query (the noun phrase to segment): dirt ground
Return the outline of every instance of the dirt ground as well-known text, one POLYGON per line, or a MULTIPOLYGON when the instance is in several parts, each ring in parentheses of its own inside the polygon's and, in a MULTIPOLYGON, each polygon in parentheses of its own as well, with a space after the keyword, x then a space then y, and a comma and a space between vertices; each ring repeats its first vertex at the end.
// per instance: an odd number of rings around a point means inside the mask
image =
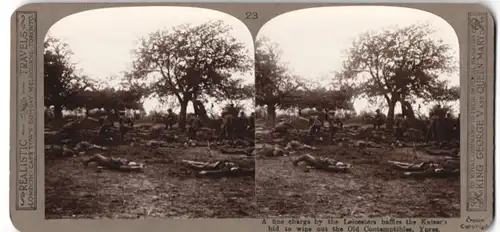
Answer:
POLYGON ((82 156, 58 158, 45 157, 45 210, 47 219, 110 218, 128 219, 138 218, 243 218, 255 214, 255 177, 241 177, 205 178, 195 177, 192 171, 186 168, 179 162, 184 159, 199 161, 213 161, 219 159, 225 159, 254 166, 254 158, 246 158, 236 155, 225 155, 216 151, 208 152, 207 147, 191 147, 185 148, 181 145, 167 148, 154 148, 148 147, 140 143, 113 146, 102 154, 109 156, 113 156, 147 164, 143 173, 128 173, 97 169, 94 165, 84 168, 81 162, 82 156))
MULTIPOLYGON (((460 177, 415 179, 404 177, 401 171, 395 170, 385 162, 391 160, 414 163, 437 158, 420 151, 415 151, 411 148, 405 147, 393 149, 390 145, 378 147, 357 147, 347 146, 348 141, 353 139, 347 134, 340 133, 336 135, 346 141, 329 145, 317 145, 318 150, 309 152, 315 156, 328 157, 354 165, 349 173, 330 173, 311 169, 308 173, 290 163, 293 156, 257 158, 256 163, 256 171, 257 217, 342 217, 346 216, 355 217, 460 217, 460 177)), ((265 138, 260 138, 262 143, 267 142, 265 138)), ((301 152, 295 155, 305 154, 301 152)), ((264 131, 263 136, 267 136, 264 131)))

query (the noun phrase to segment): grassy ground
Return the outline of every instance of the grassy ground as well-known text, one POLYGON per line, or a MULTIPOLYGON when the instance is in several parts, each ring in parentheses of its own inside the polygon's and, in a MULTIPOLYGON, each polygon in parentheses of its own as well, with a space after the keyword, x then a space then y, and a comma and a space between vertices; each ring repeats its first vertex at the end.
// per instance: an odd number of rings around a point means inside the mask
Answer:
POLYGON ((142 138, 131 146, 131 144, 113 146, 110 151, 102 154, 109 156, 114 156, 145 163, 147 166, 143 173, 127 173, 98 169, 93 166, 84 168, 81 162, 82 157, 56 158, 45 157, 45 210, 47 219, 86 218, 118 218, 122 219, 145 218, 237 218, 248 217, 255 214, 255 184, 254 177, 208 178, 195 178, 191 170, 186 168, 179 162, 183 159, 201 161, 213 161, 219 159, 227 159, 250 166, 254 166, 254 160, 233 155, 224 155, 216 151, 209 153, 206 147, 197 147, 183 148, 180 144, 167 148, 153 148, 147 147, 142 143, 148 138, 142 138))
MULTIPOLYGON (((84 168, 79 157, 60 158, 46 157, 45 164, 45 195, 46 219, 71 218, 238 218, 261 217, 378 217, 382 216, 405 217, 458 217, 460 213, 460 178, 432 178, 424 179, 404 178, 399 171, 395 171, 385 163, 390 160, 417 162, 436 158, 421 152, 413 152, 411 148, 403 148, 393 149, 387 144, 380 143, 380 148, 347 146, 351 141, 365 139, 357 133, 339 133, 336 137, 345 140, 331 145, 315 145, 320 149, 311 153, 315 155, 329 157, 355 165, 350 173, 328 173, 316 170, 306 172, 292 165, 289 157, 272 157, 255 160, 256 177, 221 178, 217 179, 197 178, 179 162, 184 159, 200 161, 212 161, 218 159, 227 159, 253 166, 254 160, 235 155, 224 155, 216 151, 209 153, 205 147, 196 147, 184 148, 180 143, 168 148, 153 148, 145 146, 144 142, 150 139, 139 133, 130 135, 137 138, 134 142, 112 147, 105 155, 115 156, 146 163, 147 167, 143 173, 126 173, 97 169, 93 167, 84 168)), ((273 143, 268 138, 268 134, 257 139, 267 143, 273 143)))
POLYGON ((413 148, 402 148, 392 149, 389 145, 376 148, 349 147, 345 145, 352 139, 347 133, 338 135, 346 141, 332 145, 318 145, 319 150, 311 152, 317 156, 328 157, 354 165, 350 173, 329 173, 317 170, 306 172, 291 164, 291 157, 269 157, 256 160, 256 186, 258 217, 342 217, 346 216, 355 217, 379 217, 383 216, 402 217, 460 217, 460 181, 458 177, 417 179, 403 177, 402 173, 391 168, 386 162, 390 160, 413 162, 436 159, 422 152, 413 152, 413 148))

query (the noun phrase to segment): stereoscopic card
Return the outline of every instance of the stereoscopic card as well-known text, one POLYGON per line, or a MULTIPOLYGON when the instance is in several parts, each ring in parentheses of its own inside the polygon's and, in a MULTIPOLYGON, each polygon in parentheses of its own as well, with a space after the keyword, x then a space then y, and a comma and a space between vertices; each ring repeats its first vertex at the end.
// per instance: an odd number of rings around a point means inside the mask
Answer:
POLYGON ((494 199, 494 20, 488 8, 479 4, 396 3, 390 4, 330 3, 35 3, 22 6, 11 15, 11 153, 10 212, 13 223, 19 231, 153 231, 384 232, 485 231, 492 224, 494 199))

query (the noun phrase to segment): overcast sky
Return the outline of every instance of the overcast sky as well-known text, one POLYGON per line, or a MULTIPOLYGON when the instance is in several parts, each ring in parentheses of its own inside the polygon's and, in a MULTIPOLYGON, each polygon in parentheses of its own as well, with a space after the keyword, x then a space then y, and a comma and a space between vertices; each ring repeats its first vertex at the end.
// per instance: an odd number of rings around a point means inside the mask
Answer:
MULTIPOLYGON (((249 54, 253 59, 253 41, 250 33, 244 24, 236 18, 221 12, 206 9, 183 7, 127 7, 122 8, 112 8, 87 11, 75 14, 62 19, 52 26, 49 33, 53 36, 63 39, 70 47, 74 53, 72 58, 82 72, 92 78, 104 80, 111 76, 119 76, 124 71, 130 70, 132 60, 131 51, 136 47, 137 39, 160 29, 173 27, 184 23, 201 24, 211 20, 222 20, 228 25, 233 27, 232 35, 247 47, 249 54)), ((144 105, 146 112, 157 107, 159 103, 156 99, 145 100, 144 105)), ((237 76, 244 78, 246 83, 254 83, 253 70, 244 76, 237 76)), ((254 107, 250 103, 246 102, 246 107, 254 107)), ((190 104, 188 111, 193 112, 190 104)))
MULTIPOLYGON (((367 31, 376 30, 397 25, 406 26, 419 22, 426 22, 436 29, 435 38, 441 39, 452 47, 458 63, 459 57, 459 50, 458 39, 452 27, 443 19, 433 14, 423 11, 406 8, 367 6, 355 7, 330 7, 307 9, 291 12, 278 16, 264 25, 257 35, 258 38, 262 36, 268 37, 271 41, 278 43, 283 53, 282 58, 293 71, 300 76, 318 81, 327 84, 331 79, 333 71, 340 71, 342 61, 346 58, 343 52, 352 45, 353 40, 359 35, 367 31)), ((354 105, 357 112, 367 109, 367 100, 357 100, 354 105)), ((443 76, 443 79, 449 80, 451 85, 459 85, 459 78, 458 73, 454 76, 443 76)), ((397 107, 397 113, 401 109, 397 107)))

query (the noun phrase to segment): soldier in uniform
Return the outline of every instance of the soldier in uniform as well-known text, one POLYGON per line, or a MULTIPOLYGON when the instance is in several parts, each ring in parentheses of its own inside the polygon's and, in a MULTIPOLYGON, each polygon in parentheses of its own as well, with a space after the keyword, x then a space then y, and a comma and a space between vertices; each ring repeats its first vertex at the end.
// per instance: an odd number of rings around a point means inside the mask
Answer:
POLYGON ((335 111, 329 111, 331 112, 331 116, 330 117, 333 123, 337 128, 338 129, 343 129, 343 123, 342 119, 336 116, 335 111))
POLYGON ((426 138, 427 142, 429 142, 432 140, 437 141, 435 142, 440 142, 439 124, 439 117, 434 113, 430 113, 429 116, 429 120, 427 133, 426 138))
POLYGON ((296 166, 301 162, 304 162, 306 165, 316 169, 320 169, 325 171, 336 172, 346 172, 351 166, 348 164, 342 163, 342 162, 331 159, 324 157, 316 157, 310 154, 306 154, 297 158, 292 161, 293 165, 296 166))
POLYGON ((321 128, 323 124, 319 116, 311 116, 309 120, 309 135, 311 136, 320 132, 321 128))
POLYGON ((102 138, 106 138, 106 137, 110 136, 112 129, 113 126, 111 122, 108 120, 102 117, 100 119, 99 117, 99 122, 101 125, 98 131, 98 136, 102 138))
POLYGON ((170 130, 172 129, 174 124, 175 124, 177 120, 177 116, 173 111, 173 110, 169 108, 167 111, 167 114, 165 119, 166 123, 166 128, 170 130))
POLYGON ((222 111, 222 123, 221 130, 219 138, 221 140, 225 138, 227 139, 234 140, 234 119, 232 114, 228 111, 224 111, 223 113, 222 111))
POLYGON ((240 139, 244 138, 247 133, 247 127, 248 121, 246 116, 244 112, 242 111, 241 111, 236 121, 235 129, 236 135, 239 139, 240 139))
POLYGON ((444 118, 443 121, 442 125, 443 125, 441 129, 444 133, 444 139, 449 142, 453 137, 455 124, 455 120, 452 118, 451 113, 447 113, 444 118))
POLYGON ((227 160, 220 160, 213 162, 200 162, 189 160, 182 160, 182 163, 186 165, 190 168, 196 171, 198 175, 203 176, 251 176, 255 174, 255 168, 246 168, 242 167, 235 163, 227 160))
POLYGON ((376 112, 374 119, 374 128, 375 130, 379 130, 381 126, 383 123, 383 115, 380 110, 381 109, 377 109, 376 112))
POLYGON ((395 131, 394 135, 396 139, 397 140, 401 141, 403 138, 404 132, 406 128, 406 120, 403 114, 399 114, 396 116, 395 123, 395 131))
POLYGON ((254 133, 255 129, 255 114, 253 111, 250 115, 249 120, 248 118, 247 130, 248 130, 252 133, 254 133))
POLYGON ((200 115, 194 114, 192 118, 191 116, 189 123, 188 134, 189 138, 193 140, 196 139, 196 134, 199 129, 203 126, 203 124, 199 116, 200 115))
POLYGON ((335 111, 330 111, 328 117, 328 122, 330 135, 333 139, 333 135, 337 132, 339 124, 338 121, 335 116, 335 111))
POLYGON ((107 157, 101 154, 96 154, 86 159, 82 160, 84 167, 87 167, 89 163, 96 162, 100 167, 104 168, 117 170, 122 171, 126 171, 130 172, 135 171, 142 171, 145 167, 145 165, 140 163, 133 162, 125 159, 113 157, 107 157))

